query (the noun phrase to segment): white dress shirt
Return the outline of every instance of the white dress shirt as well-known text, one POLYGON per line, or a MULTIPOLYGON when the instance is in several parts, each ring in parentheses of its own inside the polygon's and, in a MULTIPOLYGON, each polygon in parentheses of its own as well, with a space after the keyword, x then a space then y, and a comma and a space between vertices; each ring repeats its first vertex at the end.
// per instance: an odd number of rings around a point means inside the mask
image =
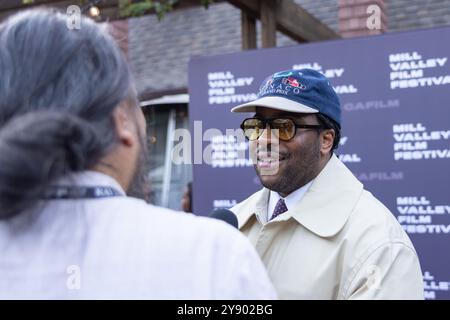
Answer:
POLYGON ((247 239, 236 230, 223 222, 182 213, 150 205, 138 199, 127 197, 117 182, 109 176, 96 172, 84 172, 61 180, 61 184, 88 186, 111 186, 125 196, 90 199, 62 199, 43 202, 32 210, 22 213, 10 220, 0 221, 0 299, 227 299, 275 299, 276 295, 259 257, 247 239))
POLYGON ((296 203, 300 202, 300 201, 308 190, 314 180, 313 180, 308 183, 302 187, 294 191, 284 198, 281 197, 278 193, 272 190, 270 192, 267 213, 266 211, 266 215, 261 215, 260 220, 261 224, 266 224, 270 219, 278 201, 281 199, 284 199, 287 209, 293 208, 296 203))

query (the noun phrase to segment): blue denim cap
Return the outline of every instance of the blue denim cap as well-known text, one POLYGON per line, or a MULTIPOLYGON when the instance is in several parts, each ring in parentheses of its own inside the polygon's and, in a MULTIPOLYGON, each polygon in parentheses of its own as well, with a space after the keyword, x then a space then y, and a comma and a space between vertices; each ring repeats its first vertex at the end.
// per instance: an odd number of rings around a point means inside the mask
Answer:
POLYGON ((231 112, 255 112, 255 107, 262 107, 297 113, 322 113, 341 125, 341 111, 339 99, 328 79, 321 73, 312 69, 301 69, 299 70, 290 70, 278 72, 270 76, 264 80, 259 90, 256 100, 232 108, 231 112))

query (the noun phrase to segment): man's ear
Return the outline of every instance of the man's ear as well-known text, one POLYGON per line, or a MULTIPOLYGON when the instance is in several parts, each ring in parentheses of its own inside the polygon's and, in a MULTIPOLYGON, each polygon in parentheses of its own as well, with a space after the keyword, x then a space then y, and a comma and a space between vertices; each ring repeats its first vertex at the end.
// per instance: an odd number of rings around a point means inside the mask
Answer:
POLYGON ((335 131, 332 129, 325 129, 321 134, 321 147, 320 149, 323 156, 330 153, 331 150, 333 146, 335 135, 335 131))
POLYGON ((113 119, 117 136, 122 144, 128 147, 133 146, 136 142, 135 128, 129 114, 123 106, 119 105, 113 112, 113 119))

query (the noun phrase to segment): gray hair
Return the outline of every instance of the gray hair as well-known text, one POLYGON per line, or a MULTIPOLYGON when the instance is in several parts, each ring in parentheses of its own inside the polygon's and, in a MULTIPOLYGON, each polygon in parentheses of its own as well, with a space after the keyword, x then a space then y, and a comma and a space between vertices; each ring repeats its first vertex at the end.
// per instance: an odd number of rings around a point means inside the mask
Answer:
POLYGON ((112 113, 119 103, 128 97, 132 84, 130 73, 125 59, 112 37, 93 21, 83 16, 81 23, 81 29, 71 29, 67 27, 67 16, 52 9, 35 9, 16 14, 0 26, 0 219, 13 216, 34 205, 52 181, 72 172, 85 170, 93 166, 113 147, 117 140, 115 133, 112 113))

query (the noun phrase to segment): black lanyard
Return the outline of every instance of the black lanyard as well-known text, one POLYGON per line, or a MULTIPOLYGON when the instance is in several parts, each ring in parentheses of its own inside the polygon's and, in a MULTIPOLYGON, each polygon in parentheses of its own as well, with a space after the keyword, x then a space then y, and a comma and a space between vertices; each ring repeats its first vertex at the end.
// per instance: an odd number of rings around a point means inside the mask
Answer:
POLYGON ((42 198, 46 200, 69 199, 91 199, 113 197, 123 196, 123 194, 115 189, 111 187, 103 186, 95 186, 91 187, 81 186, 52 186, 46 190, 42 198))

